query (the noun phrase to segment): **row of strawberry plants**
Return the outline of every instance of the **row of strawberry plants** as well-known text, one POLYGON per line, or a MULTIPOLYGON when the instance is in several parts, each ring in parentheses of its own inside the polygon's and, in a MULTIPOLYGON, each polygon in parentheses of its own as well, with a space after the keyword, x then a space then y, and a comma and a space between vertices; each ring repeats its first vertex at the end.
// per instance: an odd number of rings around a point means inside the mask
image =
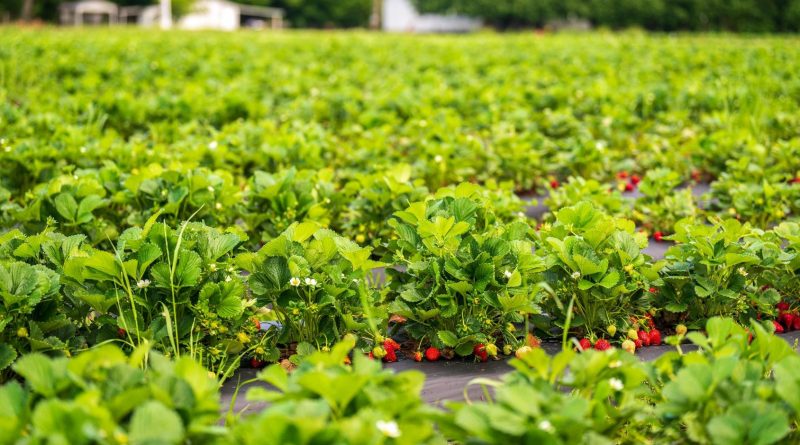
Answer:
MULTIPOLYGON (((610 180, 622 169, 641 174, 664 165, 688 179, 692 173, 714 179, 731 169, 728 160, 758 167, 771 183, 792 178, 800 168, 797 163, 797 49, 792 39, 703 36, 588 35, 584 36, 461 36, 457 38, 312 34, 298 33, 280 36, 205 35, 202 46, 189 36, 164 36, 130 30, 21 31, 4 28, 1 69, 15 74, 0 78, 0 113, 4 127, 0 148, 2 185, 17 195, 60 174, 63 167, 100 168, 108 158, 121 161, 123 170, 181 161, 247 178, 258 169, 274 172, 283 168, 348 170, 369 173, 402 161, 413 164, 415 175, 431 189, 464 181, 511 180, 520 191, 544 187, 549 175, 610 180), (714 55, 699 57, 696 48, 714 48, 714 55), (444 63, 448 69, 431 69, 444 63)), ((759 184, 762 178, 750 173, 735 175, 747 184, 759 184)))
MULTIPOLYGON (((216 227, 236 226, 247 234, 250 248, 271 240, 296 221, 312 221, 333 229, 362 245, 374 247, 377 257, 386 254, 384 247, 391 239, 394 231, 387 222, 394 213, 406 209, 407 204, 450 193, 467 193, 480 198, 485 205, 491 204, 498 218, 510 223, 522 217, 527 203, 512 192, 513 184, 489 182, 483 186, 464 184, 442 188, 433 194, 421 181, 412 179, 410 166, 401 164, 377 173, 338 177, 330 170, 297 170, 292 168, 272 174, 259 171, 240 182, 226 171, 175 165, 164 167, 154 164, 127 172, 111 162, 99 169, 77 169, 36 186, 22 196, 7 195, 0 207, 0 221, 5 227, 20 226, 29 234, 53 226, 66 235, 83 234, 94 245, 115 241, 126 228, 142 225, 153 215, 160 211, 162 221, 175 225, 189 218, 216 227)), ((800 182, 764 183, 753 194, 730 196, 742 188, 714 186, 702 206, 688 188, 681 188, 681 178, 676 172, 666 169, 656 169, 641 177, 621 171, 616 183, 606 184, 580 178, 571 178, 563 184, 553 181, 544 202, 552 211, 544 215, 543 222, 554 220, 555 210, 589 200, 612 215, 632 219, 641 230, 653 234, 657 241, 674 232, 676 222, 685 218, 700 218, 717 215, 752 222, 757 227, 772 226, 800 212, 800 182), (629 199, 620 190, 637 189, 642 197, 629 199)))
POLYGON ((278 443, 309 444, 417 444, 598 443, 787 444, 799 441, 800 404, 797 397, 800 380, 795 372, 800 360, 790 346, 755 321, 747 330, 729 319, 713 318, 705 325, 705 334, 691 333, 688 337, 698 348, 692 352, 672 351, 647 364, 620 350, 575 352, 567 348, 552 358, 537 348, 510 362, 515 369, 500 381, 478 379, 473 384, 491 388, 483 401, 446 402, 446 410, 424 404, 421 397, 425 376, 416 370, 393 373, 352 350, 356 341, 348 336, 328 352, 313 352, 291 373, 277 364, 262 371, 256 380, 270 385, 246 389, 247 401, 269 403, 261 412, 243 415, 229 411, 220 422, 219 383, 195 362, 185 357, 170 362, 158 353, 139 348, 129 358, 110 344, 70 358, 49 359, 38 353, 27 355, 13 366, 25 383, 11 382, 0 387, 0 443, 38 442, 132 444, 148 443, 241 444, 278 443))
POLYGON ((586 201, 557 211, 554 222, 533 229, 524 218, 507 223, 475 185, 447 189, 395 213, 389 224, 392 229, 382 262, 375 261, 372 250, 311 222, 295 223, 255 251, 247 249, 247 236, 235 226, 221 231, 193 221, 176 226, 158 222, 158 212, 141 227, 126 229, 109 249, 92 245, 83 234, 65 235, 47 229, 31 236, 14 229, 0 237, 0 276, 3 286, 3 325, 2 368, 7 369, 18 355, 37 350, 69 353, 109 341, 120 341, 130 348, 146 343, 174 357, 189 354, 222 375, 230 375, 245 357, 259 364, 328 347, 348 332, 359 336, 359 348, 390 360, 396 357, 396 346, 382 337, 401 333, 416 342, 416 353, 429 346, 446 357, 475 355, 481 360, 537 344, 536 337, 555 337, 565 329, 592 342, 623 344, 627 338, 649 342, 633 332, 684 325, 697 330, 711 316, 730 316, 742 320, 793 316, 800 286, 800 225, 787 222, 767 232, 733 220, 680 221, 664 260, 654 261, 642 252, 648 238, 629 220, 611 216, 586 201), (387 266, 388 283, 379 287, 372 270, 387 266))

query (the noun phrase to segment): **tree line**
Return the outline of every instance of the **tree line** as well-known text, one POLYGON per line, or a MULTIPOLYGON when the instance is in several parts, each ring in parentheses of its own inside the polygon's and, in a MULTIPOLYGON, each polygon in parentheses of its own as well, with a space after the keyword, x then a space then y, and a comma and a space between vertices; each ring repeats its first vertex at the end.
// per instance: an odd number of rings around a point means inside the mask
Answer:
POLYGON ((413 0, 418 9, 425 12, 448 13, 459 13, 482 18, 487 25, 502 29, 544 27, 554 22, 571 19, 586 20, 596 27, 606 27, 616 29, 636 27, 658 31, 724 31, 747 32, 800 32, 800 0, 413 0))

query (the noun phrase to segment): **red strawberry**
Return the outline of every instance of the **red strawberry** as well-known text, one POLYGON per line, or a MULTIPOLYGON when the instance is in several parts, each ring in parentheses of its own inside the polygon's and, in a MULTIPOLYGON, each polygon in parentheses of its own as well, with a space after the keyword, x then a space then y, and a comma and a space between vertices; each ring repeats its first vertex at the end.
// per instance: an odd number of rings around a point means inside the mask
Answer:
POLYGON ((526 336, 526 344, 532 348, 536 348, 540 347, 541 343, 540 339, 529 332, 526 336))
POLYGON ((658 289, 654 287, 650 287, 649 290, 649 292, 654 294, 658 292, 658 289))
POLYGON ((660 231, 656 231, 653 235, 654 240, 658 242, 661 242, 663 238, 664 234, 660 231))
POLYGON ((699 182, 701 178, 701 172, 698 170, 694 170, 691 172, 691 176, 694 181, 699 182))
POLYGON ((610 343, 607 340, 603 339, 598 339, 595 344, 594 347, 596 350, 603 351, 610 349, 611 347, 610 343))
POLYGON ((637 185, 641 182, 641 178, 637 175, 635 174, 631 176, 631 182, 633 185, 637 185))
POLYGON ((592 345, 590 341, 586 338, 583 338, 579 340, 580 347, 582 351, 591 349, 592 345))
POLYGON ((633 183, 626 183, 625 186, 625 190, 626 192, 630 192, 634 191, 635 188, 633 183))
POLYGON ((425 352, 425 358, 429 361, 437 361, 440 357, 441 354, 438 348, 434 347, 430 346, 432 347, 427 348, 425 352))
POLYGON ((793 326, 792 324, 793 330, 800 330, 800 316, 794 315, 793 318, 793 326))
POLYGON ((423 358, 423 355, 421 351, 416 351, 413 356, 413 360, 417 362, 422 362, 423 358))
POLYGON ((643 344, 642 340, 641 340, 638 338, 634 340, 634 343, 636 347, 636 349, 638 349, 642 348, 643 344))
POLYGON ((555 189, 559 188, 560 184, 556 179, 554 179, 550 181, 550 187, 554 189, 555 189))
POLYGON ((396 351, 400 349, 399 345, 396 341, 391 338, 386 338, 383 343, 384 347, 384 348, 387 352, 390 351, 396 351))
POLYGON ((258 369, 263 368, 265 364, 266 363, 262 361, 254 357, 250 359, 250 364, 251 368, 258 369))
POLYGON ((788 310, 790 306, 789 305, 788 303, 782 301, 776 304, 776 309, 778 309, 780 311, 784 311, 788 310))
POLYGON ((473 351, 474 355, 482 362, 486 362, 488 359, 488 355, 484 344, 483 343, 479 343, 474 346, 473 351))
POLYGON ((782 313, 779 317, 779 320, 783 325, 787 331, 790 330, 794 329, 794 321, 796 317, 791 313, 785 312, 786 313, 782 313))
POLYGON ((374 355, 372 351, 370 351, 367 355, 369 359, 374 360, 374 355))
POLYGON ((626 171, 622 171, 617 173, 617 178, 620 179, 626 179, 628 176, 628 172, 626 171))
POLYGON ((661 339, 661 334, 659 330, 657 329, 652 329, 649 334, 649 339, 650 345, 657 346, 661 345, 662 340, 661 339))
POLYGON ((386 354, 383 358, 383 361, 389 363, 395 362, 397 361, 397 357, 394 349, 388 349, 386 350, 386 354))
POLYGON ((782 325, 777 321, 772 320, 774 321, 773 322, 776 334, 784 333, 784 329, 782 325))
POLYGON ((650 338, 649 334, 645 331, 641 329, 638 333, 639 340, 641 340, 643 345, 646 346, 650 346, 650 338))
POLYGON ((122 328, 118 328, 118 329, 117 333, 120 338, 124 338, 127 334, 127 332, 126 330, 122 328))
POLYGON ((253 321, 257 331, 261 329, 261 323, 259 319, 257 318, 253 318, 253 321))
POLYGON ((800 177, 796 177, 789 180, 790 185, 791 184, 796 184, 800 183, 800 177))

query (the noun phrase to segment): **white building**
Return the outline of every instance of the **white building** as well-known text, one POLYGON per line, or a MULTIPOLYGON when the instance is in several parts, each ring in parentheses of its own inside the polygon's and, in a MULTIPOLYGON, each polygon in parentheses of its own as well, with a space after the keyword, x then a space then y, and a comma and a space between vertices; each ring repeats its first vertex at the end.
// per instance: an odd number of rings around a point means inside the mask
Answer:
POLYGON ((59 8, 59 20, 62 25, 67 25, 78 26, 86 24, 96 25, 103 24, 115 24, 118 20, 119 10, 116 4, 108 1, 100 0, 82 0, 84 1, 62 3, 59 8))
POLYGON ((279 8, 263 7, 244 5, 225 0, 198 0, 193 4, 191 12, 182 17, 178 21, 178 26, 185 29, 205 29, 234 30, 242 27, 255 28, 283 28, 284 12, 279 8))
MULTIPOLYGON (((232 31, 243 27, 252 28, 267 28, 278 29, 283 27, 284 21, 284 10, 279 8, 261 7, 240 4, 225 0, 197 0, 191 5, 191 11, 176 20, 176 27, 184 29, 211 29, 232 31)), ((161 15, 159 5, 153 5, 144 7, 137 6, 125 7, 120 8, 119 19, 120 23, 135 24, 143 26, 159 26, 161 15)))
POLYGON ((452 33, 473 31, 481 26, 480 20, 464 16, 456 15, 420 14, 409 0, 383 0, 381 21, 383 30, 391 32, 408 32, 427 33, 448 32, 452 33))

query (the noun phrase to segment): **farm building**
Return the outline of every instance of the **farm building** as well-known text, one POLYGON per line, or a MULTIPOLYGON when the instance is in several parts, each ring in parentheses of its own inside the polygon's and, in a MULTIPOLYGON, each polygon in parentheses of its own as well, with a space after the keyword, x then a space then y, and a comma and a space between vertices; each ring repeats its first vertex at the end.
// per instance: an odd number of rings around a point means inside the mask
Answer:
POLYGON ((119 9, 116 4, 108 1, 100 0, 85 0, 77 2, 68 2, 60 5, 59 14, 59 20, 62 25, 71 25, 78 26, 86 24, 98 25, 99 24, 113 24, 117 23, 119 14, 119 9))
MULTIPOLYGON (((282 28, 284 24, 284 11, 279 8, 253 6, 240 4, 225 0, 199 0, 194 3, 190 12, 176 20, 176 27, 184 29, 204 29, 233 30, 245 27, 250 28, 282 28)), ((61 25, 112 24, 119 23, 146 26, 157 26, 161 20, 161 13, 158 5, 117 7, 114 3, 102 0, 85 0, 62 4, 60 12, 61 25)))
POLYGON ((406 32, 429 33, 444 32, 457 33, 473 31, 481 26, 480 20, 464 16, 456 15, 420 14, 410 0, 384 0, 382 7, 382 29, 391 32, 406 32))

